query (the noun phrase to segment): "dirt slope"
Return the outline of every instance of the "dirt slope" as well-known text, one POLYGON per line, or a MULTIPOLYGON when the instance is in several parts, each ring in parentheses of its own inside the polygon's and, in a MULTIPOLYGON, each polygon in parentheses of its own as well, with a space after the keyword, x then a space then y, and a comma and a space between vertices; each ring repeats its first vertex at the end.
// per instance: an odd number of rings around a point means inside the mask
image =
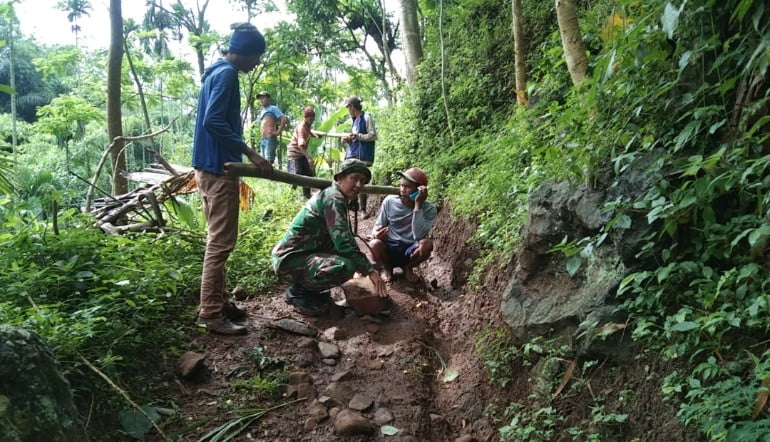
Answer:
MULTIPOLYGON (((232 409, 287 404, 252 424, 235 441, 328 441, 341 440, 440 441, 498 441, 497 429, 507 423, 502 412, 512 401, 528 405, 536 369, 531 366, 516 366, 515 377, 504 391, 491 387, 473 349, 474 337, 483 327, 504 327, 498 315, 500 298, 510 273, 510 263, 499 272, 491 271, 484 278, 481 289, 471 293, 464 285, 477 252, 465 242, 472 232, 472 225, 452 221, 444 209, 432 234, 437 241, 434 257, 417 271, 422 280, 412 285, 398 274, 388 286, 391 303, 390 314, 360 317, 351 312, 338 321, 303 318, 282 301, 283 286, 270 294, 247 298, 249 334, 242 337, 224 337, 208 334, 192 335, 190 349, 205 354, 206 375, 195 383, 170 377, 164 399, 175 402, 179 412, 165 430, 174 439, 195 440, 232 418, 232 409), (281 396, 257 395, 254 390, 233 388, 258 373, 249 355, 258 346, 263 355, 283 361, 291 374, 288 387, 281 396), (368 435, 341 436, 335 429, 335 414, 350 407, 362 409, 354 412, 366 420, 359 422, 348 419, 343 432, 371 430, 368 435), (318 333, 313 337, 303 336, 270 326, 282 318, 298 319, 318 333), (334 344, 340 355, 323 358, 318 347, 320 342, 334 344), (383 424, 399 429, 395 436, 386 436, 380 432, 383 424)), ((591 427, 591 409, 597 393, 608 398, 617 397, 619 392, 637 391, 628 423, 604 432, 612 440, 682 441, 697 440, 697 433, 684 429, 676 420, 674 405, 663 403, 659 393, 662 377, 655 374, 659 360, 634 360, 625 366, 603 360, 594 372, 574 375, 590 387, 569 393, 567 388, 553 404, 564 418, 554 440, 574 440, 562 430, 568 426, 591 427)), ((359 233, 363 236, 371 230, 371 220, 360 220, 359 233)), ((607 411, 628 412, 610 399, 606 400, 607 411)))
MULTIPOLYGON (((467 371, 466 362, 452 353, 458 341, 465 348, 472 337, 469 331, 457 329, 458 324, 447 327, 442 324, 447 314, 465 308, 459 290, 452 288, 454 273, 451 265, 438 254, 418 270, 421 280, 413 284, 406 281, 398 272, 389 286, 390 308, 387 314, 360 317, 350 310, 343 319, 337 321, 307 318, 295 312, 281 300, 285 287, 278 287, 270 296, 247 299, 244 303, 248 309, 250 333, 242 337, 224 337, 208 334, 193 335, 190 349, 205 354, 206 375, 196 383, 176 380, 169 390, 183 415, 180 420, 190 426, 168 429, 169 434, 185 430, 185 440, 195 440, 227 420, 227 410, 236 407, 267 407, 302 397, 306 398, 274 411, 244 432, 237 440, 290 441, 348 440, 447 441, 472 432, 474 421, 468 419, 468 407, 474 408, 469 415, 480 417, 484 405, 475 394, 475 387, 464 392, 459 411, 443 397, 442 391, 451 392, 451 384, 481 383, 478 374, 467 371), (258 345, 265 356, 282 360, 293 374, 290 381, 310 377, 312 386, 289 387, 290 393, 282 398, 255 398, 251 393, 232 388, 232 384, 255 375, 254 365, 247 356, 258 345), (340 436, 335 434, 333 418, 310 418, 318 414, 321 401, 328 414, 347 408, 350 400, 357 392, 362 399, 371 399, 372 405, 358 412, 371 422, 373 433, 368 436, 340 436), (309 337, 274 328, 270 325, 283 318, 293 318, 318 331, 318 336, 309 337), (339 358, 323 360, 318 347, 319 341, 334 344, 339 350, 339 358), (398 435, 386 436, 380 433, 380 426, 385 424, 398 428, 398 435), (446 377, 450 370, 457 370, 458 378, 446 377), (209 421, 190 432, 189 427, 204 421, 209 421)), ((363 235, 371 230, 371 219, 359 221, 359 232, 363 235)), ((494 431, 487 425, 481 425, 480 441, 488 439, 494 431)))

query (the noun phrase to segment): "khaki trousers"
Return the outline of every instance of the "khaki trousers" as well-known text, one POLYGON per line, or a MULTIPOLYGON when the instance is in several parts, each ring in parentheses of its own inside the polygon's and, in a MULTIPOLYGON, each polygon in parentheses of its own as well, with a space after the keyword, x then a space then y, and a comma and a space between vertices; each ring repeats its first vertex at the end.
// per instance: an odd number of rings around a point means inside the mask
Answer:
POLYGON ((236 243, 237 236, 239 209, 239 179, 235 176, 220 176, 196 169, 195 176, 208 226, 206 248, 201 279, 199 316, 208 318, 220 316, 224 305, 228 300, 228 296, 225 291, 226 287, 226 277, 225 264, 236 243))

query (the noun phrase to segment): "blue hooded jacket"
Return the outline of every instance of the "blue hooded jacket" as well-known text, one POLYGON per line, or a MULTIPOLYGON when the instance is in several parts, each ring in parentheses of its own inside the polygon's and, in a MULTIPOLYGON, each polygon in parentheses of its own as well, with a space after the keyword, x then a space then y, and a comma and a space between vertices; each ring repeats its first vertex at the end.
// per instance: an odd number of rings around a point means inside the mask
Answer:
POLYGON ((198 102, 198 110, 194 134, 192 162, 192 167, 217 175, 224 175, 223 166, 225 162, 241 162, 243 154, 248 147, 243 138, 243 129, 240 114, 240 98, 238 72, 236 66, 224 59, 219 59, 204 71, 198 102))

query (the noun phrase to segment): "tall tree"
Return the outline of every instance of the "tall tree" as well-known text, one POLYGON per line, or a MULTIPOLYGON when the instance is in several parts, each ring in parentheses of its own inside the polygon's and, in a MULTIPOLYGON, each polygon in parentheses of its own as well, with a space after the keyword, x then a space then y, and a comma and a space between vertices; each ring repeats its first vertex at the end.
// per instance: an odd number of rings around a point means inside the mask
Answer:
POLYGON ((57 4, 57 8, 68 13, 67 18, 71 25, 71 29, 75 37, 75 46, 79 48, 79 34, 82 29, 79 24, 79 20, 84 16, 90 16, 89 11, 93 10, 89 0, 64 0, 66 1, 61 1, 57 4))
POLYGON ((196 0, 195 5, 195 10, 185 7, 181 0, 177 0, 172 4, 170 10, 163 6, 162 2, 150 0, 148 4, 165 12, 171 15, 176 24, 188 30, 190 43, 196 54, 198 69, 201 76, 205 68, 205 57, 206 53, 214 42, 219 38, 211 32, 209 23, 205 18, 206 11, 209 4, 209 0, 196 0))
POLYGON ((555 0, 558 25, 565 57, 567 65, 573 84, 577 84, 585 78, 588 65, 588 61, 585 47, 579 25, 576 8, 574 0, 555 0))
POLYGON ((113 183, 112 192, 116 195, 122 194, 128 191, 127 179, 121 174, 126 171, 126 160, 123 141, 115 138, 123 136, 122 123, 121 100, 121 78, 123 51, 123 25, 121 0, 110 0, 110 43, 108 61, 107 84, 107 107, 108 139, 111 144, 111 155, 113 163, 113 183))
POLYGON ((297 27, 305 33, 306 38, 304 43, 309 53, 314 53, 320 57, 347 55, 363 55, 368 62, 371 71, 381 84, 386 98, 390 101, 392 94, 387 78, 389 68, 384 52, 390 53, 397 48, 396 37, 398 28, 391 23, 383 27, 383 20, 389 21, 388 17, 382 17, 385 13, 379 0, 317 0, 311 3, 304 0, 287 0, 287 8, 297 16, 297 27), (374 41, 379 53, 375 53, 368 44, 370 39, 374 41))
POLYGON ((512 18, 513 28, 514 50, 515 87, 518 104, 522 105, 527 103, 526 90, 527 76, 525 51, 522 28, 521 7, 521 0, 512 0, 512 18))
POLYGON ((410 85, 415 83, 417 78, 417 68, 423 55, 422 41, 417 11, 417 0, 400 0, 400 16, 402 28, 402 37, 406 63, 406 73, 407 81, 410 85))

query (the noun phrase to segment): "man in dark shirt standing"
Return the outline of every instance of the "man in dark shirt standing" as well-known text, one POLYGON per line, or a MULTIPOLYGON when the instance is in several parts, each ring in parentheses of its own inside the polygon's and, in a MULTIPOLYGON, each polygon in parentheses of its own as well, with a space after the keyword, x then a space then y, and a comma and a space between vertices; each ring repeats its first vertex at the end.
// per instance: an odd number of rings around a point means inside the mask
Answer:
MULTIPOLYGON (((357 159, 365 163, 367 167, 371 167, 373 163, 375 154, 375 142, 377 138, 376 128, 371 114, 363 111, 360 97, 352 96, 346 100, 345 105, 352 120, 352 128, 351 133, 341 139, 342 141, 349 144, 345 159, 357 159)), ((358 209, 366 216, 367 195, 362 193, 358 197, 358 209)))
POLYGON ((225 162, 240 162, 244 154, 263 173, 269 173, 273 167, 244 142, 242 123, 240 115, 240 98, 238 72, 250 72, 258 65, 265 48, 264 38, 257 28, 247 23, 233 25, 228 52, 203 72, 194 137, 192 163, 208 226, 208 233, 201 280, 198 326, 215 333, 228 335, 245 334, 248 328, 230 321, 246 318, 246 312, 229 299, 226 290, 225 264, 236 243, 238 226, 239 204, 239 177, 225 174, 223 167, 225 162))

